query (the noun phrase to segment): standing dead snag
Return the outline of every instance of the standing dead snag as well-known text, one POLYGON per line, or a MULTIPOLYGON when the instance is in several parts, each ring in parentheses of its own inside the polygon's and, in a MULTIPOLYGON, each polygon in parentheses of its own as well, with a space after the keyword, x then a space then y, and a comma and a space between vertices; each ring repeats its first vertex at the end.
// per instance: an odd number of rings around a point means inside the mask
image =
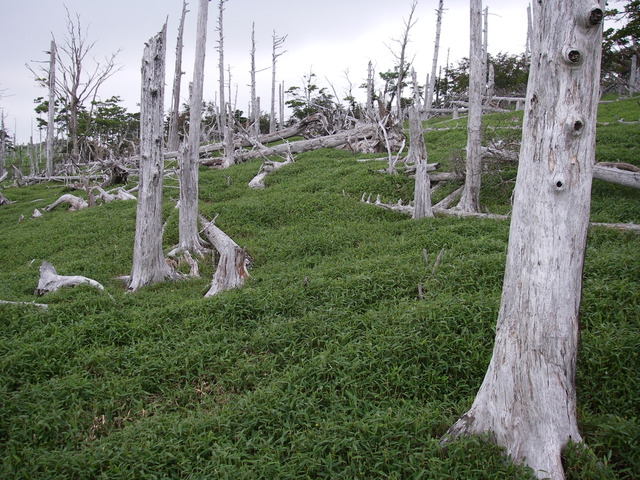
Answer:
POLYGON ((242 286, 247 278, 249 278, 248 267, 251 261, 250 257, 244 249, 240 247, 225 233, 215 225, 215 218, 210 222, 201 216, 201 221, 204 226, 203 229, 209 241, 220 254, 218 265, 213 277, 211 287, 204 297, 211 297, 222 291, 228 290, 242 286))
POLYGON ((560 454, 569 441, 581 442, 577 424, 575 377, 578 339, 578 321, 595 149, 596 112, 598 99, 604 0, 597 4, 583 0, 568 0, 563 2, 532 2, 534 20, 532 61, 528 89, 519 166, 516 183, 504 282, 493 353, 485 378, 471 407, 449 430, 445 441, 460 435, 490 433, 497 444, 504 447, 513 460, 526 463, 540 478, 565 479, 560 454))
POLYGON ((145 48, 142 64, 142 92, 140 121, 141 125, 140 138, 140 177, 136 219, 136 227, 134 243, 132 272, 129 279, 128 290, 134 291, 141 287, 160 282, 173 274, 164 260, 162 248, 162 190, 163 168, 163 118, 166 42, 166 23, 161 32, 151 39, 145 48))
MULTIPOLYGON (((414 208, 412 218, 417 219, 428 217, 433 217, 431 198, 431 184, 429 175, 427 169, 427 152, 423 134, 422 125, 419 112, 419 97, 416 92, 414 95, 414 101, 409 110, 410 146, 407 163, 415 163, 416 167, 414 195, 414 208)), ((414 92, 418 91, 417 79, 415 70, 412 70, 412 76, 414 92)))
POLYGON ((42 264, 40 268, 40 276, 37 287, 34 293, 39 296, 43 296, 47 293, 56 291, 58 288, 68 286, 74 286, 84 284, 97 288, 104 291, 104 287, 96 281, 83 276, 66 276, 58 275, 55 269, 50 263, 45 261, 42 264))
POLYGON ((176 56, 174 74, 172 97, 172 105, 169 123, 169 131, 167 145, 168 150, 175 151, 179 149, 179 137, 178 126, 180 102, 181 79, 183 74, 182 67, 183 40, 184 26, 186 14, 188 13, 186 0, 183 0, 182 12, 178 30, 178 35, 176 47, 176 56))
POLYGON ((481 143, 482 91, 484 83, 482 79, 482 0, 470 0, 470 21, 471 25, 470 54, 469 95, 468 133, 466 155, 466 178, 463 192, 457 208, 466 212, 480 212, 480 193, 482 164, 480 151, 481 143))

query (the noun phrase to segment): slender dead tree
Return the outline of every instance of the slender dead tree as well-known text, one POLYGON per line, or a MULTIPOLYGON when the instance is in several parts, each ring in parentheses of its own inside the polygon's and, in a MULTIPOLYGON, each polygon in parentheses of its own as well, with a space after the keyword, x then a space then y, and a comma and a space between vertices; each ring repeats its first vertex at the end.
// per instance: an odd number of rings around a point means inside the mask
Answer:
POLYGON ((281 36, 277 36, 274 29, 272 37, 272 72, 271 99, 270 122, 269 133, 273 133, 277 130, 275 108, 276 90, 276 67, 277 59, 287 51, 278 52, 282 47, 288 35, 281 36))
POLYGON ((225 90, 224 53, 224 24, 223 20, 224 12, 224 4, 229 0, 219 0, 218 5, 218 20, 216 29, 218 32, 217 48, 219 55, 219 61, 218 65, 219 75, 219 119, 218 124, 221 137, 224 136, 225 127, 227 126, 225 90))
POLYGON ((410 145, 407 161, 407 163, 414 163, 416 167, 414 195, 414 203, 413 218, 417 219, 434 216, 432 210, 430 177, 427 171, 427 162, 428 158, 419 110, 420 104, 419 89, 416 72, 412 68, 412 80, 414 91, 414 99, 409 111, 410 145))
POLYGON ((437 11, 436 32, 431 74, 429 78, 429 83, 428 92, 425 101, 425 106, 427 110, 432 107, 433 97, 435 86, 439 51, 441 31, 441 27, 444 7, 443 6, 444 0, 439 0, 439 6, 437 11))
POLYGON ((394 41, 399 44, 399 52, 394 52, 391 48, 390 50, 398 62, 397 66, 398 70, 398 75, 396 87, 397 117, 399 120, 403 118, 402 103, 402 94, 404 87, 404 82, 407 75, 408 64, 407 57, 407 47, 410 40, 410 31, 417 21, 413 19, 417 6, 418 0, 414 0, 412 3, 409 17, 404 23, 404 31, 402 37, 394 41))
POLYGON ((163 126, 166 38, 166 22, 162 30, 155 37, 151 38, 145 47, 142 64, 142 81, 140 126, 140 174, 133 256, 132 274, 129 278, 128 291, 134 291, 146 285, 160 282, 173 274, 164 259, 162 248, 162 191, 163 169, 163 126))
POLYGON ((191 86, 190 107, 190 115, 188 140, 179 157, 180 200, 179 211, 179 244, 169 255, 173 255, 179 252, 202 255, 203 250, 198 231, 198 182, 199 148, 200 141, 203 97, 204 72, 206 49, 208 10, 209 0, 199 0, 196 37, 196 46, 193 79, 191 86))
POLYGON ((5 172, 6 156, 6 140, 7 134, 5 128, 5 115, 4 111, 0 111, 0 176, 4 176, 5 172))
POLYGON ((48 116, 46 144, 46 162, 45 166, 46 176, 49 177, 53 176, 53 149, 55 125, 56 78, 56 44, 54 39, 52 38, 50 48, 50 58, 48 76, 49 97, 48 104, 48 116))
POLYGON ((172 96, 172 106, 169 127, 168 141, 167 149, 170 151, 177 151, 179 147, 179 135, 178 126, 180 103, 181 79, 183 74, 182 67, 183 42, 184 26, 186 14, 188 13, 186 0, 183 0, 182 12, 178 30, 178 35, 176 47, 176 54, 172 96))
POLYGON ((606 1, 567 0, 562 2, 533 2, 532 61, 528 87, 519 166, 516 184, 501 304, 498 316, 494 350, 485 378, 471 407, 450 429, 447 438, 468 434, 491 433, 492 439, 514 459, 531 467, 539 478, 565 479, 560 453, 567 443, 582 441, 577 424, 575 377, 578 339, 578 319, 582 282, 582 274, 589 218, 591 184, 595 154, 596 113, 600 90, 599 85, 603 16, 606 1))
POLYGON ((482 0, 470 0, 470 25, 471 29, 470 48, 469 100, 469 108, 467 134, 466 163, 466 176, 464 190, 457 208, 465 212, 480 212, 480 201, 481 173, 482 168, 481 159, 481 128, 483 83, 482 78, 482 0))
POLYGON ((258 105, 258 100, 256 90, 256 65, 255 61, 256 53, 255 26, 255 22, 252 23, 251 46, 251 62, 250 79, 251 83, 250 86, 250 132, 254 137, 258 137, 260 133, 260 113, 258 105))
POLYGON ((483 14, 483 20, 484 24, 483 29, 482 52, 482 75, 483 93, 485 93, 487 80, 488 68, 488 24, 489 8, 485 7, 483 14))

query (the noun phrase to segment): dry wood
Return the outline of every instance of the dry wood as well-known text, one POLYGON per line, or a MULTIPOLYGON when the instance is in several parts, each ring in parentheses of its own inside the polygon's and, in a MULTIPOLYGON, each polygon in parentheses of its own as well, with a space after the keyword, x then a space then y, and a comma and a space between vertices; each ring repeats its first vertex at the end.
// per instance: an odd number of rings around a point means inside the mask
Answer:
POLYGON ((163 121, 166 39, 166 23, 161 32, 147 42, 142 61, 142 77, 140 149, 140 166, 139 201, 137 205, 135 235, 134 239, 132 271, 127 285, 128 291, 135 291, 142 287, 163 281, 166 277, 172 277, 172 272, 164 260, 162 249, 162 189, 163 167, 163 121))
POLYGON ((68 203, 70 206, 69 211, 75 211, 87 208, 89 205, 85 200, 81 198, 71 194, 64 194, 57 200, 53 203, 47 206, 44 210, 48 212, 52 210, 61 204, 68 203))
POLYGON ((264 181, 267 175, 268 175, 274 171, 294 162, 293 156, 288 155, 284 162, 279 162, 268 160, 268 159, 263 162, 258 173, 248 184, 249 187, 255 189, 261 189, 266 187, 264 181))
POLYGON ((27 306, 31 306, 40 308, 44 309, 48 309, 48 305, 39 303, 31 302, 20 302, 10 301, 0 300, 0 304, 10 305, 27 306))
POLYGON ((40 276, 37 287, 34 293, 39 296, 43 295, 50 292, 53 292, 62 287, 80 285, 85 284, 99 289, 104 291, 104 287, 96 281, 83 276, 66 276, 58 275, 55 269, 50 263, 45 261, 42 264, 40 268, 40 276))
POLYGON ((470 51, 469 98, 469 112, 467 134, 466 163, 466 177, 464 189, 457 208, 466 212, 478 212, 480 207, 480 193, 482 166, 480 150, 481 142, 482 93, 484 82, 482 75, 483 62, 482 51, 482 0, 470 0, 470 25, 471 30, 470 51))
POLYGON ((56 60, 57 56, 55 40, 52 38, 50 48, 50 58, 48 76, 49 99, 48 108, 48 115, 46 145, 46 159, 45 170, 47 178, 53 176, 53 152, 55 121, 55 107, 56 71, 56 60))
MULTIPOLYGON (((417 219, 433 217, 431 198, 431 186, 427 166, 427 159, 428 157, 422 129, 422 124, 418 112, 417 97, 409 110, 410 141, 411 147, 409 151, 412 157, 407 159, 410 163, 414 163, 416 168, 414 194, 414 209, 412 218, 417 219)), ((417 79, 415 71, 412 71, 412 76, 414 87, 414 92, 418 91, 417 79)), ((440 3, 442 9, 442 0, 440 3)))
POLYGON ((532 2, 534 23, 532 64, 530 72, 519 166, 513 204, 502 296, 492 357, 482 384, 471 407, 449 430, 444 441, 463 435, 490 434, 493 442, 503 448, 514 461, 526 463, 540 479, 564 480, 561 452, 568 442, 582 442, 577 422, 575 378, 578 340, 578 324, 584 256, 589 219, 591 188, 593 173, 597 105, 600 92, 600 71, 604 1, 590 4, 576 0, 566 0, 562 2, 532 2))
POLYGON ((632 165, 624 163, 603 162, 595 164, 593 171, 593 178, 633 188, 640 188, 640 169, 632 165))
POLYGON ((43 216, 43 215, 37 208, 33 210, 32 217, 33 218, 38 218, 43 216))
POLYGON ((0 205, 7 205, 15 203, 16 202, 11 201, 0 192, 0 205))
POLYGON ((250 257, 244 249, 240 247, 225 233, 220 228, 215 225, 215 218, 211 221, 207 221, 205 217, 201 217, 201 221, 203 225, 203 230, 210 242, 220 254, 218 265, 213 277, 211 287, 204 297, 211 297, 223 291, 235 288, 242 286, 247 278, 249 278, 248 267, 251 261, 250 257))
POLYGON ((425 109, 428 110, 432 108, 433 96, 435 88, 437 67, 441 32, 441 27, 444 7, 443 0, 439 0, 439 4, 437 12, 436 28, 436 32, 434 46, 434 51, 432 61, 432 66, 431 75, 429 76, 429 80, 427 92, 425 99, 425 109))
POLYGON ((178 126, 180 102, 181 80, 183 73, 182 66, 183 41, 185 17, 188 12, 186 0, 183 0, 182 12, 178 30, 178 35, 176 47, 176 55, 174 73, 172 96, 172 105, 169 123, 169 131, 167 145, 168 150, 177 151, 179 147, 179 137, 178 126))
POLYGON ((623 231, 632 231, 640 233, 640 225, 629 223, 600 223, 592 222, 589 226, 610 228, 623 231))

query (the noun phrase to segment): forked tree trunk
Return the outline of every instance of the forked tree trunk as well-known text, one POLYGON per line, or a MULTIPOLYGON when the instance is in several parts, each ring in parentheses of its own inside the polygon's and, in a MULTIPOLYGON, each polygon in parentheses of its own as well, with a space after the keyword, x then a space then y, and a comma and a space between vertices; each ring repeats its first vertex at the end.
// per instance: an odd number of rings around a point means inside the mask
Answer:
MULTIPOLYGON (((176 251, 188 251, 195 254, 202 254, 202 249, 198 231, 198 189, 199 149, 201 130, 204 74, 206 47, 208 12, 209 0, 199 0, 196 40, 195 60, 190 102, 190 121, 187 145, 179 156, 180 182, 179 233, 179 243, 176 251)), ((223 1, 220 2, 222 12, 223 1)), ((225 116, 221 111, 221 118, 225 116)))
POLYGON ((412 78, 414 93, 413 105, 409 108, 410 147, 407 156, 406 163, 413 163, 416 167, 414 194, 414 209, 412 215, 413 219, 418 219, 428 217, 434 217, 431 202, 431 184, 429 175, 427 169, 427 153, 419 111, 420 105, 416 72, 412 68, 412 78))
POLYGON ((188 11, 186 0, 183 0, 183 5, 181 19, 179 24, 176 48, 176 56, 174 76, 172 96, 172 106, 169 125, 169 132, 167 149, 170 151, 176 151, 179 147, 179 137, 178 126, 180 103, 181 79, 183 74, 182 69, 183 38, 185 18, 188 11))
POLYGON ((273 133, 277 130, 275 109, 276 95, 276 68, 277 60, 284 52, 278 52, 286 40, 287 36, 276 36, 275 30, 273 31, 272 42, 272 73, 271 96, 270 122, 269 133, 273 133))
POLYGON ((466 177, 464 190, 457 208, 466 212, 478 212, 480 208, 480 202, 481 172, 482 168, 480 148, 481 138, 482 96, 483 85, 482 74, 482 0, 470 0, 470 22, 471 28, 470 51, 469 100, 469 108, 467 134, 466 161, 466 177))
POLYGON ((569 441, 580 442, 581 437, 577 427, 575 377, 578 336, 578 315, 581 293, 582 272, 589 216, 591 183, 595 151, 596 112, 599 94, 599 80, 604 0, 599 5, 585 0, 568 0, 561 2, 533 2, 533 51, 521 150, 514 201, 502 297, 497 324, 494 350, 485 378, 471 407, 448 432, 448 437, 489 432, 514 460, 528 464, 540 478, 564 479, 561 451, 569 441))
POLYGON ((140 151, 139 196, 137 207, 132 270, 127 289, 132 292, 144 286, 160 282, 171 275, 171 270, 165 262, 162 249, 162 190, 163 168, 163 119, 166 43, 166 23, 161 32, 149 41, 144 51, 142 66, 142 73, 140 151))
POLYGON ((37 287, 34 293, 39 296, 43 296, 47 293, 53 292, 62 287, 73 286, 85 284, 104 291, 104 288, 99 282, 83 276, 66 276, 58 275, 55 269, 50 263, 45 261, 42 264, 40 268, 40 276, 37 287))
POLYGON ((46 176, 49 177, 53 176, 53 148, 55 124, 55 99, 56 77, 56 47, 55 40, 52 39, 50 49, 49 76, 48 81, 49 93, 48 116, 46 146, 46 176))

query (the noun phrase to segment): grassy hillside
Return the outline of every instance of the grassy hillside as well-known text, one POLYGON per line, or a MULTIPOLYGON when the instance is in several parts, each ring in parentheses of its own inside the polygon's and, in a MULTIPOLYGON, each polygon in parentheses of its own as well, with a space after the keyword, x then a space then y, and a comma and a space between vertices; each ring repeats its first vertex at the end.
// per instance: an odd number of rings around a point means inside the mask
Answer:
MULTIPOLYGON (((56 185, 6 189, 3 193, 17 203, 0 208, 0 300, 47 302, 49 309, 0 305, 0 477, 5 479, 260 478, 527 479, 529 472, 506 461, 497 447, 471 438, 440 447, 438 439, 471 404, 489 362, 499 304, 508 233, 508 222, 436 218, 418 221, 359 202, 362 192, 380 193, 384 201, 411 200, 414 183, 409 178, 378 173, 383 162, 356 162, 359 157, 343 151, 325 150, 302 155, 267 179, 268 189, 254 192, 245 186, 260 167, 255 161, 221 171, 201 169, 201 209, 253 256, 252 279, 241 289, 204 300, 213 268, 205 265, 202 279, 158 285, 127 295, 116 277, 130 273, 136 203, 119 202, 76 212, 57 210, 37 219, 29 219, 31 212, 55 200, 64 190, 56 185), (110 296, 85 286, 62 290, 38 300, 34 296, 40 263, 49 260, 61 274, 83 274, 104 284, 110 296), (442 263, 434 270, 435 257, 444 248, 442 263)), ((640 235, 593 227, 589 235, 585 272, 577 385, 580 428, 591 450, 566 452, 566 474, 573 479, 631 479, 640 476, 640 235)), ((592 220, 602 222, 640 222, 640 191, 594 181, 592 220)), ((638 125, 611 123, 598 128, 598 160, 617 160, 640 164, 638 125)), ((492 212, 507 213, 516 170, 511 165, 491 166, 485 176, 481 203, 492 212)), ((465 142, 464 128, 425 133, 431 161, 441 161, 446 169, 460 167, 460 152, 465 142)), ((517 114, 485 117, 485 135, 517 140, 517 114)), ((165 189, 166 249, 177 241, 177 213, 171 200, 178 190, 165 189)), ((602 120, 610 122, 623 111, 640 118, 638 101, 628 100, 602 106, 602 120)), ((464 126, 464 122, 434 119, 429 127, 464 126)), ((458 186, 451 183, 437 193, 440 198, 458 186)))

